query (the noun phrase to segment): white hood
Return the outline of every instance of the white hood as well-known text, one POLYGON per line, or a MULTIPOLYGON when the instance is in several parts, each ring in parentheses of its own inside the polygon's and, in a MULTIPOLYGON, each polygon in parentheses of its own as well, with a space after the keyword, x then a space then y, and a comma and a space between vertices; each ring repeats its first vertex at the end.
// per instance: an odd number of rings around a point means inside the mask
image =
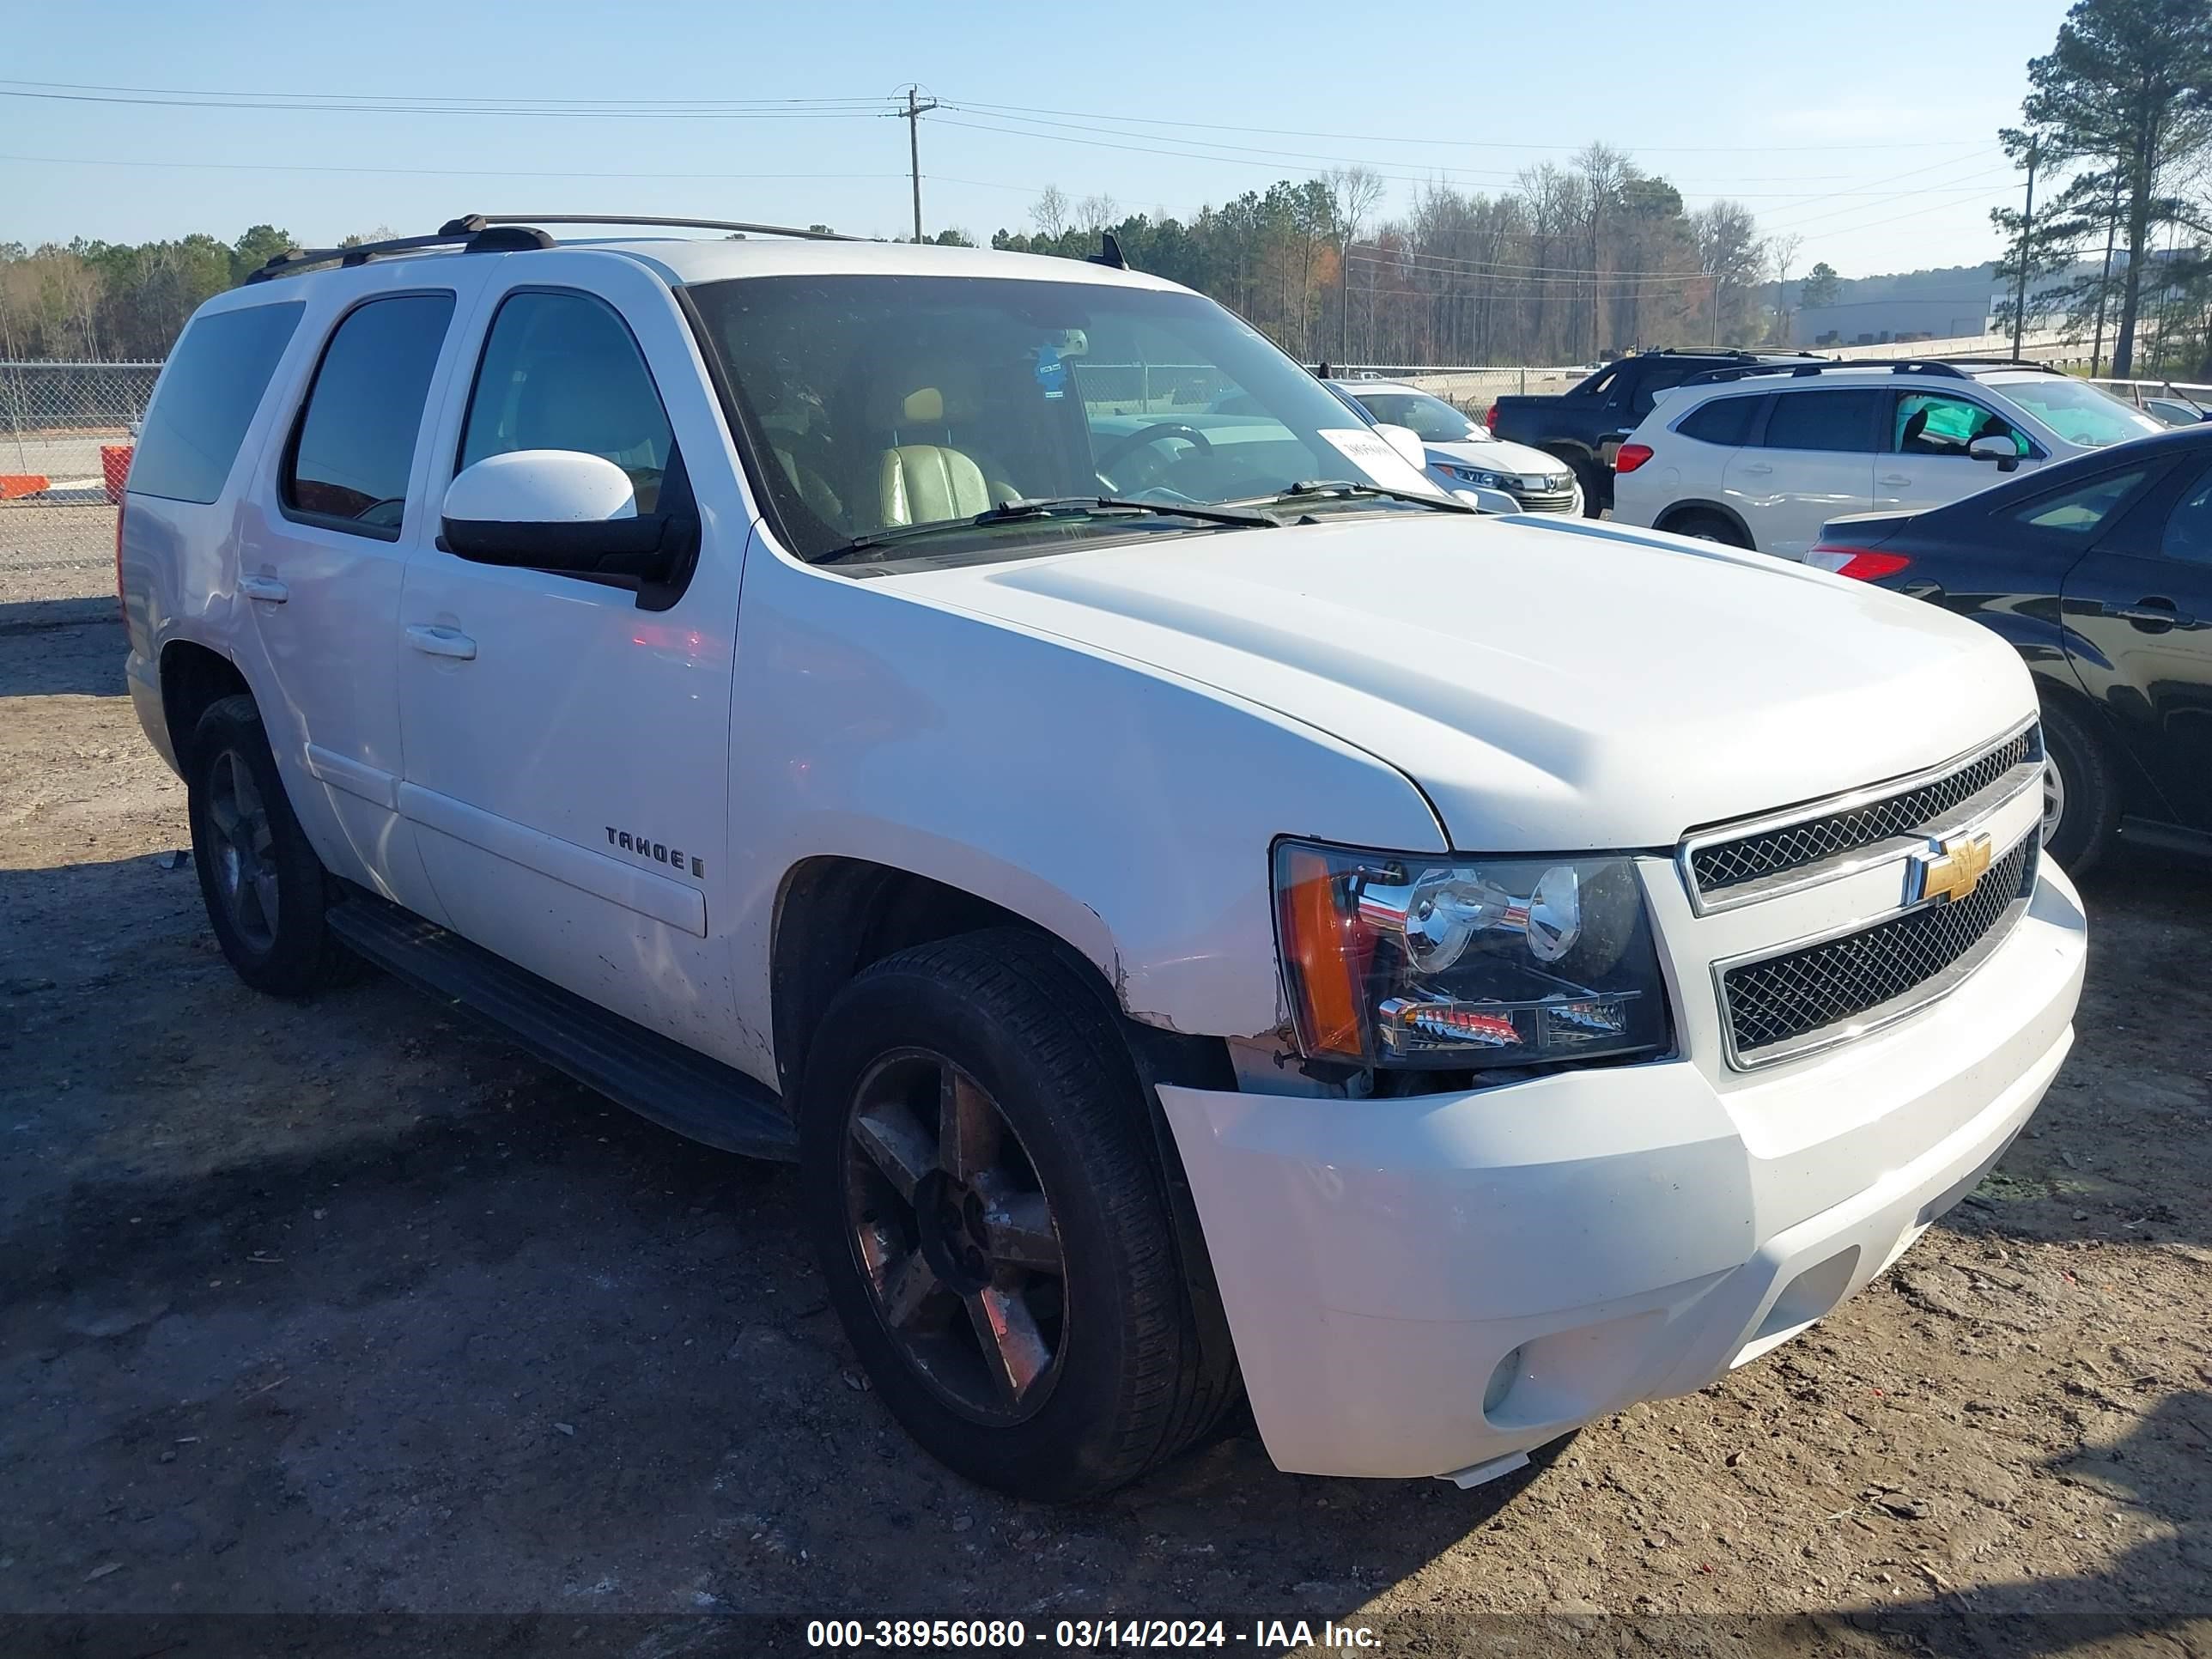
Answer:
POLYGON ((1567 464, 1546 453, 1528 446, 1500 441, 1476 439, 1453 442, 1429 442, 1425 445, 1432 458, 1440 456, 1459 465, 1519 475, 1544 476, 1567 473, 1567 464))
POLYGON ((1155 666, 1329 732, 1399 768, 1429 795, 1455 848, 1468 852, 1671 847, 1686 829, 1868 784, 1936 763, 1995 738, 2034 710, 2031 681, 2014 651, 1995 635, 1926 603, 1722 545, 1574 520, 1438 517, 1206 534, 896 578, 908 592, 1155 666))

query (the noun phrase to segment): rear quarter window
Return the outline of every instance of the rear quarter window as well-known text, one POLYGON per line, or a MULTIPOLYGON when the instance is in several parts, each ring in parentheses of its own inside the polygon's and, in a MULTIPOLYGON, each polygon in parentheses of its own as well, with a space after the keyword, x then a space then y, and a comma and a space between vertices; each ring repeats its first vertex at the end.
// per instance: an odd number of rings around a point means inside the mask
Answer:
POLYGON ((251 421, 306 308, 302 301, 287 301, 204 314, 190 323, 173 351, 146 416, 127 485, 131 492, 200 504, 212 503, 219 497, 251 421))

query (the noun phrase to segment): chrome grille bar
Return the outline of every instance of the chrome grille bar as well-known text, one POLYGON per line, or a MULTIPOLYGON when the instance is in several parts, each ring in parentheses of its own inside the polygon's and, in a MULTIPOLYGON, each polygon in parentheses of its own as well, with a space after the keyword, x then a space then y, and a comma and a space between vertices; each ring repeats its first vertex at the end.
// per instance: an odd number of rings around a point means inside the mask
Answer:
POLYGON ((2031 720, 1991 744, 1917 774, 1754 818, 1692 831, 1677 849, 1677 865, 1696 914, 1710 914, 1792 892, 1910 856, 1913 850, 2008 801, 2023 790, 2039 787, 2045 757, 2039 726, 2031 720))

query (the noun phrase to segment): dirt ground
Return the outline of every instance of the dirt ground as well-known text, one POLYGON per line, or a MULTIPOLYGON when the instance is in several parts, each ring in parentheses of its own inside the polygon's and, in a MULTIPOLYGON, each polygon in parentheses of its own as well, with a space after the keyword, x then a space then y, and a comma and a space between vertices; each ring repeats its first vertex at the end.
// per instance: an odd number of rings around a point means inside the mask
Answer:
POLYGON ((73 599, 0 593, 0 1647, 21 1651, 235 1651, 211 1614, 368 1615, 257 1626, 270 1651, 362 1651, 375 1640, 429 1650, 696 1652, 763 1632, 739 1616, 1229 1619, 1232 1650, 1255 1617, 1366 1625, 1387 1651, 2212 1654, 2212 876, 2132 856, 2088 882, 2094 951, 2077 1048, 2039 1118, 1991 1180, 1882 1280, 1814 1332, 1703 1392, 1594 1425, 1528 1477, 1483 1491, 1283 1476, 1246 1427, 1103 1505, 1055 1513, 971 1489, 919 1455, 861 1384, 800 1244, 790 1176, 680 1142, 520 1056, 457 1012, 380 979, 297 1006, 258 998, 232 977, 208 934, 188 862, 182 790, 144 744, 123 690, 112 599, 87 577, 73 599), (468 1629, 414 1615, 506 1614, 468 1629))

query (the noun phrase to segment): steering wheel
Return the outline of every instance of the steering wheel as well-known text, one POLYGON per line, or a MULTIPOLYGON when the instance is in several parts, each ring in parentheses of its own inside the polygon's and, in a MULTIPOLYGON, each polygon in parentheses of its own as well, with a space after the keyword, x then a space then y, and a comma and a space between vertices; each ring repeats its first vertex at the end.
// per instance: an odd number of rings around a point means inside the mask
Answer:
POLYGON ((1203 431, 1184 422, 1172 422, 1148 425, 1110 444, 1105 452, 1093 459, 1096 471, 1109 477, 1121 462, 1144 447, 1161 438, 1170 436, 1186 439, 1203 452, 1210 453, 1214 447, 1203 431))

